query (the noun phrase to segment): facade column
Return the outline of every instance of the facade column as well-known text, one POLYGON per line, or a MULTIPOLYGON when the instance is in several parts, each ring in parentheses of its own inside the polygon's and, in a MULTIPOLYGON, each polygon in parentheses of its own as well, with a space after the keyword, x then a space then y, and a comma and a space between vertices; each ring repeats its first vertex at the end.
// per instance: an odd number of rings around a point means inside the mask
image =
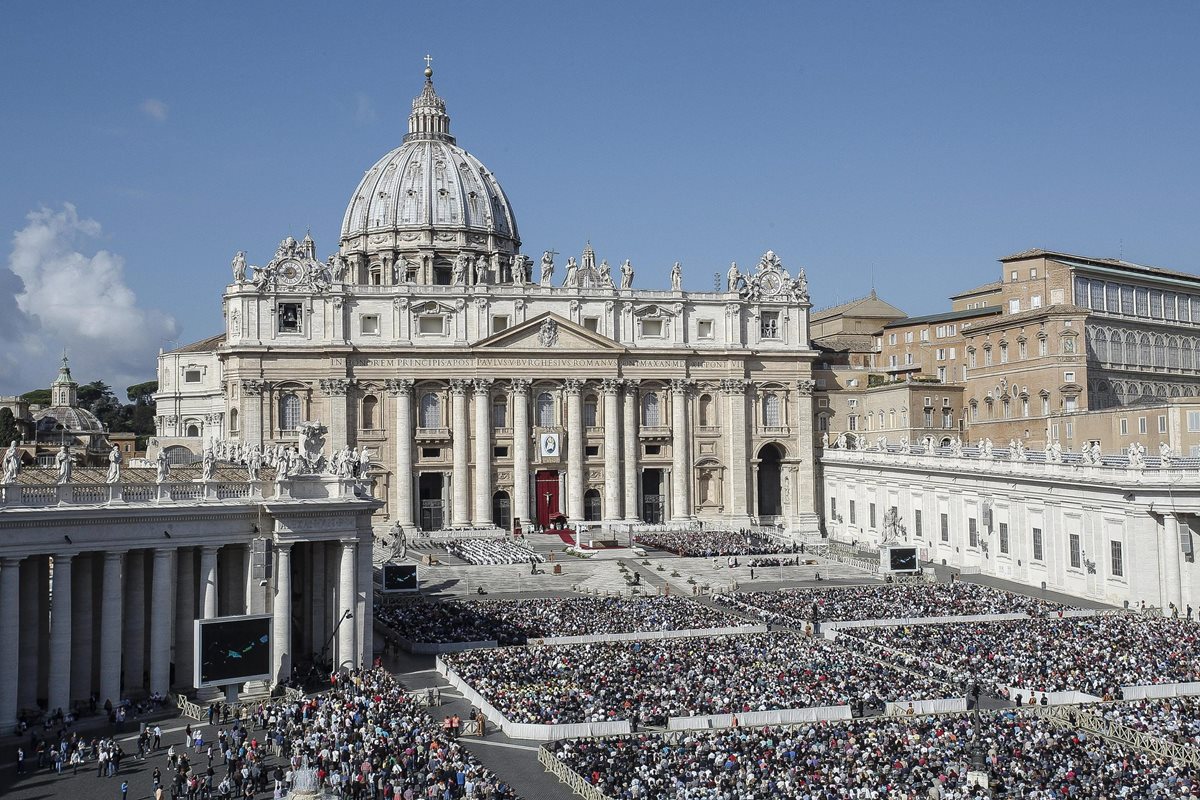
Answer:
POLYGON ((170 661, 172 641, 171 629, 174 612, 175 588, 174 550, 170 548, 155 548, 153 560, 150 648, 150 692, 166 695, 170 688, 170 661))
POLYGON ((0 609, 4 609, 0 616, 0 691, 0 723, 6 726, 16 720, 18 708, 18 688, 20 684, 19 665, 19 624, 25 614, 32 616, 32 609, 21 608, 21 560, 16 558, 3 558, 0 562, 0 609))
MULTIPOLYGON (((9 616, 19 621, 19 646, 5 645, 8 649, 15 649, 18 654, 18 665, 20 680, 18 686, 18 704, 20 708, 32 708, 36 705, 40 668, 38 655, 40 647, 39 624, 46 612, 42 595, 39 591, 39 570, 46 571, 45 557, 33 556, 23 560, 20 565, 20 592, 19 611, 5 612, 2 616, 9 616)), ((0 591, 0 606, 7 609, 3 596, 0 591)))
POLYGON ((176 566, 177 570, 176 591, 175 640, 175 661, 176 667, 175 684, 180 687, 191 687, 194 673, 194 623, 196 616, 196 587, 195 554, 194 548, 179 548, 176 552, 176 566))
POLYGON ((624 384, 624 401, 622 430, 624 450, 622 463, 624 474, 624 518, 626 522, 637 522, 640 518, 638 505, 639 485, 639 469, 638 465, 639 447, 638 430, 639 408, 639 379, 625 379, 624 384))
POLYGON ((263 412, 264 394, 267 387, 263 381, 253 380, 242 380, 240 386, 240 440, 246 444, 256 445, 260 447, 264 444, 264 417, 263 412))
POLYGON ((90 696, 92 690, 91 677, 93 638, 93 612, 92 559, 91 554, 76 556, 73 560, 72 593, 71 674, 72 700, 84 699, 90 696))
POLYGON ((209 619, 218 616, 218 581, 217 567, 219 546, 203 546, 201 550, 200 569, 200 583, 202 619, 209 619))
POLYGON ((470 527, 468 495, 470 448, 466 397, 471 385, 470 379, 456 379, 450 380, 452 399, 452 443, 453 448, 452 505, 452 527, 470 527))
POLYGON ((341 451, 351 440, 352 433, 349 429, 351 420, 348 410, 350 381, 344 378, 334 378, 319 380, 319 386, 326 397, 329 411, 329 441, 332 454, 341 451))
POLYGON ((813 435, 813 394, 816 382, 809 377, 797 381, 796 438, 796 455, 797 465, 794 491, 796 508, 793 523, 802 533, 819 533, 819 518, 816 512, 816 490, 815 443, 813 435))
POLYGON ((312 581, 310 585, 311 599, 310 610, 312 654, 324 656, 328 654, 322 652, 329 637, 328 627, 329 613, 327 602, 327 543, 323 541, 315 541, 308 544, 312 575, 312 581))
POLYGON ((621 504, 622 476, 619 456, 621 437, 619 402, 620 398, 620 381, 616 379, 603 379, 601 387, 604 405, 604 464, 605 498, 602 519, 612 522, 621 520, 623 510, 621 504))
POLYGON ((272 625, 273 657, 272 671, 276 685, 287 680, 291 675, 292 632, 291 628, 292 606, 291 567, 291 544, 282 542, 275 545, 276 558, 275 589, 272 605, 272 625))
POLYGON ((413 496, 414 474, 414 450, 413 383, 412 379, 396 379, 387 381, 387 390, 395 398, 396 408, 395 429, 392 440, 396 443, 395 497, 396 509, 393 516, 405 530, 415 527, 413 496))
POLYGON ((584 381, 580 379, 568 378, 564 382, 567 399, 567 435, 568 453, 567 476, 567 515, 570 523, 583 522, 583 502, 585 473, 584 454, 585 435, 582 418, 582 392, 584 381))
POLYGON ((363 667, 370 667, 374 656, 373 589, 372 549, 371 544, 373 538, 368 517, 360 517, 357 573, 357 582, 355 601, 355 631, 358 658, 357 665, 363 667))
POLYGON ((337 661, 334 668, 340 669, 348 665, 351 669, 359 664, 355 652, 355 627, 357 623, 352 619, 355 606, 356 582, 356 541, 343 541, 341 549, 338 592, 339 600, 338 604, 339 616, 337 661))
POLYGON ((692 517, 689 499, 690 470, 688 449, 688 396, 689 382, 683 379, 673 379, 671 383, 672 405, 672 519, 678 521, 688 520, 692 517))
POLYGON ((1163 541, 1164 563, 1164 595, 1163 614, 1171 616, 1170 604, 1174 603, 1181 617, 1186 612, 1182 603, 1180 578, 1181 574, 1180 566, 1181 544, 1180 527, 1181 523, 1177 514, 1167 512, 1164 516, 1164 534, 1163 541))
POLYGON ((124 669, 123 694, 127 696, 133 694, 140 694, 144 686, 145 656, 145 550, 130 550, 125 563, 126 581, 124 624, 124 669))
POLYGON ((122 615, 124 596, 123 551, 105 551, 103 557, 100 645, 100 666, 99 699, 101 704, 110 699, 115 706, 121 699, 121 666, 123 646, 123 620, 122 615))
POLYGON ((731 476, 729 505, 732 517, 737 521, 749 519, 749 501, 751 493, 747 444, 749 436, 746 425, 746 399, 747 381, 743 379, 726 379, 721 381, 721 390, 727 400, 727 413, 728 427, 726 432, 727 456, 731 476))
POLYGON ((54 554, 53 559, 52 587, 53 605, 50 623, 50 642, 48 682, 48 711, 53 714, 57 709, 70 710, 71 691, 72 587, 72 566, 73 554, 54 554))
POLYGON ((475 470, 474 493, 474 515, 473 524, 477 527, 488 527, 492 526, 491 501, 491 467, 492 453, 490 417, 490 388, 493 381, 489 378, 478 378, 473 381, 474 394, 475 432, 474 450, 475 470))
POLYGON ((531 383, 530 379, 512 379, 511 403, 513 424, 513 516, 521 519, 524 526, 527 530, 532 523, 530 497, 530 451, 529 396, 531 383))

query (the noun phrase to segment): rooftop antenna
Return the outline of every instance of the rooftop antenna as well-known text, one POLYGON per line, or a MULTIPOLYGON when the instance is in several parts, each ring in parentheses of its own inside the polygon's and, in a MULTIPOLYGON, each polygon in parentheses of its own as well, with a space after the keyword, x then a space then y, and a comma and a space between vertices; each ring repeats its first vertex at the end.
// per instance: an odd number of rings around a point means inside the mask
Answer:
POLYGON ((1123 237, 1121 237, 1119 241, 1119 255, 1118 260, 1123 260, 1123 237))
POLYGON ((721 277, 719 272, 713 272, 713 281, 714 291, 719 292, 721 289, 721 277))

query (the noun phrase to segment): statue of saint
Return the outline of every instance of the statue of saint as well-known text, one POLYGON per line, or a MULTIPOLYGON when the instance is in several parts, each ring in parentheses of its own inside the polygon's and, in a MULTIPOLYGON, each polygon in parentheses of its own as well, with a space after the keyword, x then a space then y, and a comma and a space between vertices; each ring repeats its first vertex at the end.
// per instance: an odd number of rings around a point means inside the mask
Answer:
POLYGON ((621 289, 631 289, 634 276, 634 270, 629 259, 626 259, 622 264, 620 269, 621 279, 621 289))
POLYGON ((733 292, 738 290, 738 284, 742 277, 737 266, 736 262, 732 262, 727 273, 727 291, 733 292))
POLYGON ((262 455, 257 446, 253 446, 247 460, 248 480, 254 482, 259 481, 259 474, 262 464, 262 455))
POLYGON ((4 455, 2 463, 3 471, 3 483, 8 484, 14 483, 21 468, 21 454, 17 447, 17 442, 13 440, 4 455))
POLYGON ((554 270, 554 264, 553 257, 550 251, 544 251, 541 261, 539 282, 541 286, 551 286, 554 270))
POLYGON ((566 272, 562 286, 565 288, 572 288, 576 286, 577 280, 578 265, 573 256, 568 258, 566 265, 566 272))
POLYGON ((673 265, 670 273, 671 287, 673 291, 682 291, 682 270, 681 263, 677 261, 673 265))
POLYGON ((244 251, 238 250, 231 263, 234 281, 238 285, 244 284, 246 276, 247 265, 244 251))
POLYGON ((119 483, 121 479, 121 468, 123 457, 121 452, 118 446, 114 444, 111 449, 109 455, 109 466, 106 478, 106 483, 111 485, 119 483))
POLYGON ((72 475, 72 459, 67 446, 62 446, 55 457, 55 461, 58 473, 57 484, 62 485, 69 483, 72 475))
POLYGON ((614 283, 611 272, 611 268, 607 261, 608 260, 602 260, 600 267, 600 282, 602 287, 607 288, 614 288, 614 283))
POLYGON ((528 269, 529 265, 528 260, 523 254, 517 254, 513 256, 511 269, 512 273, 512 280, 515 285, 525 285, 528 281, 528 269))
POLYGON ((328 262, 331 278, 334 283, 342 282, 347 268, 347 262, 345 258, 339 254, 335 253, 329 257, 328 262))
POLYGON ((165 448, 159 451, 156 462, 157 466, 156 482, 161 484, 169 480, 170 476, 170 464, 166 455, 165 448))
POLYGON ((357 455, 357 462, 356 477, 362 480, 368 476, 370 465, 370 457, 368 448, 364 445, 361 450, 357 455))
POLYGON ((211 481, 214 477, 216 462, 215 456, 211 447, 206 447, 203 453, 202 460, 202 480, 206 482, 211 481))
POLYGON ((806 276, 805 270, 801 268, 794 284, 794 292, 798 300, 806 303, 809 299, 808 282, 806 276))
POLYGON ((467 271, 470 264, 470 256, 464 252, 460 252, 453 263, 452 269, 451 280, 451 285, 463 285, 467 278, 467 271))

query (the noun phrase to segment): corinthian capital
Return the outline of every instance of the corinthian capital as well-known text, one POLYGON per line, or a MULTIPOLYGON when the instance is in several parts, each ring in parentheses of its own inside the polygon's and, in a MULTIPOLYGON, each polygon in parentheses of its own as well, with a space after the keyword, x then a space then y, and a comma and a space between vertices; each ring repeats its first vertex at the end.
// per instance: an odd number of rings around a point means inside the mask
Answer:
POLYGON ((489 378, 476 378, 473 382, 473 387, 475 396, 487 396, 493 383, 493 379, 489 378))
POLYGON ((614 378, 606 378, 601 380, 601 390, 603 394, 608 395, 616 394, 621 390, 622 381, 614 378))
POLYGON ((585 382, 584 380, 575 378, 568 378, 563 381, 565 391, 569 395, 579 395, 581 392, 585 382))
POLYGON ((413 391, 414 383, 412 379, 403 378, 401 379, 387 379, 385 382, 385 387, 391 396, 411 395, 413 391))
POLYGON ((530 390, 532 382, 530 379, 522 378, 516 378, 511 380, 512 391, 514 395, 527 396, 530 390))
POLYGON ((744 395, 747 388, 748 381, 744 379, 722 379, 720 382, 720 389, 723 394, 734 396, 735 395, 744 395))
POLYGON ((464 396, 470 391, 472 384, 472 380, 464 378, 453 378, 449 381, 452 394, 457 395, 464 396))
POLYGON ((689 392, 692 387, 694 382, 687 379, 679 378, 669 380, 672 393, 679 394, 685 394, 689 392))
POLYGON ((803 397, 812 395, 816 385, 815 381, 811 379, 802 379, 797 382, 798 394, 803 397))

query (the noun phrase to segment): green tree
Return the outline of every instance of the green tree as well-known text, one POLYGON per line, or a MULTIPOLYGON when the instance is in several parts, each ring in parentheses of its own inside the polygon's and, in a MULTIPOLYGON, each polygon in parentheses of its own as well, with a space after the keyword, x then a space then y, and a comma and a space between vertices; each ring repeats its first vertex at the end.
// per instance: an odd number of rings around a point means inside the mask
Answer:
POLYGON ((79 406, 96 413, 98 406, 102 407, 117 403, 110 387, 103 381, 97 380, 79 386, 77 390, 77 398, 79 406))
POLYGON ((21 440, 20 431, 17 425, 15 417, 10 408, 0 408, 0 447, 7 447, 9 442, 21 440))
POLYGON ((20 396, 22 400, 24 400, 31 404, 49 406, 51 402, 51 392, 49 388, 43 389, 36 389, 25 393, 20 396))
POLYGON ((137 384, 127 387, 127 396, 130 402, 136 404, 149 405, 153 406, 153 394, 158 390, 158 382, 155 380, 137 384))

